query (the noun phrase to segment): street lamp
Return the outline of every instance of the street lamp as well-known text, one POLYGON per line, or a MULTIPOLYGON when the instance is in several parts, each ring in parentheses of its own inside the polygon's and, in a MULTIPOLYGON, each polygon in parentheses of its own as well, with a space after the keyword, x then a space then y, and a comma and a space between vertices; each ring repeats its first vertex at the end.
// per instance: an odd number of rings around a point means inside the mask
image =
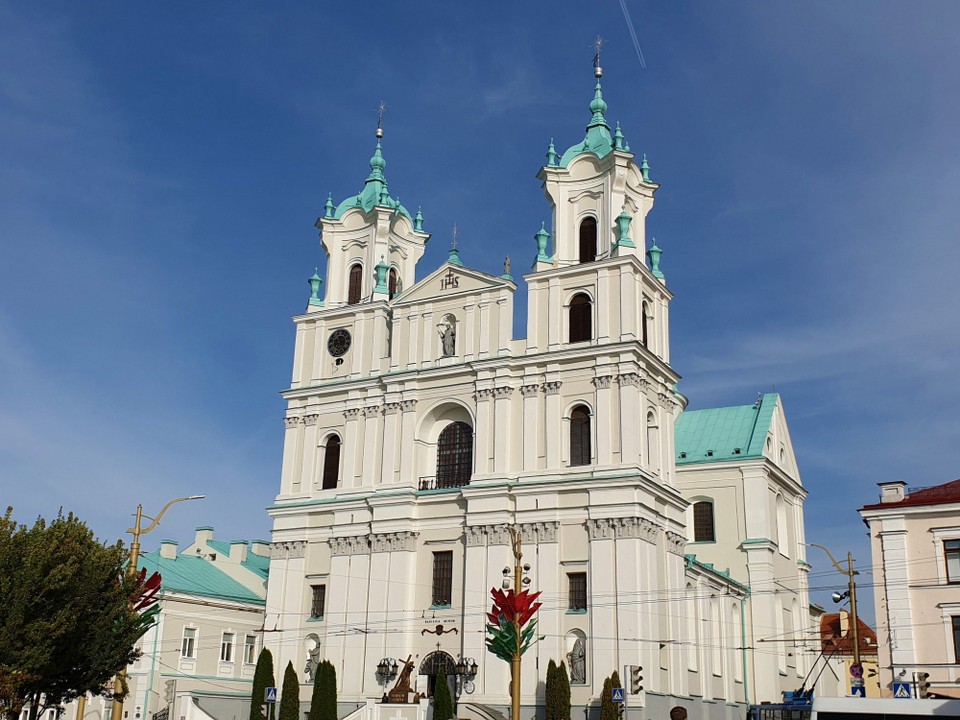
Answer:
MULTIPOLYGON (((138 563, 140 551, 140 536, 147 534, 156 528, 166 511, 175 503, 193 500, 204 499, 204 495, 194 495, 185 497, 173 499, 166 504, 154 518, 144 515, 142 509, 142 504, 138 504, 133 527, 126 531, 134 536, 130 548, 130 558, 126 573, 131 576, 138 572, 138 563), (144 517, 152 523, 144 530, 141 526, 144 517)), ((124 667, 116 676, 114 690, 114 700, 111 712, 111 720, 121 720, 123 709, 123 700, 121 696, 125 682, 126 672, 124 667)))

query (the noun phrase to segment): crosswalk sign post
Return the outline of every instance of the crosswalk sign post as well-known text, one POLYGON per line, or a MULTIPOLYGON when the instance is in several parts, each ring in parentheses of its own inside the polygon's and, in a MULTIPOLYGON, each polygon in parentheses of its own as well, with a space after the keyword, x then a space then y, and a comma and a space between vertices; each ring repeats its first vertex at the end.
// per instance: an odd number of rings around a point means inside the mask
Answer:
POLYGON ((892 686, 893 697, 897 699, 910 699, 912 695, 909 682, 894 682, 892 686))
POLYGON ((266 687, 265 690, 265 694, 264 698, 266 703, 272 704, 277 702, 277 687, 266 687))

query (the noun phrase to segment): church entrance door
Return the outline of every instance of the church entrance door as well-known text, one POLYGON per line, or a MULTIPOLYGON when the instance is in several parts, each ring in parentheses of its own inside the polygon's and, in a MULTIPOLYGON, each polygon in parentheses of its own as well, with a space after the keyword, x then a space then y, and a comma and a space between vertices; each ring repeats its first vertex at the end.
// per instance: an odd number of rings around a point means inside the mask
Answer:
POLYGON ((419 674, 427 677, 427 696, 433 698, 438 677, 441 673, 445 675, 450 691, 451 698, 455 701, 456 664, 452 656, 442 651, 435 651, 426 656, 420 665, 419 674))

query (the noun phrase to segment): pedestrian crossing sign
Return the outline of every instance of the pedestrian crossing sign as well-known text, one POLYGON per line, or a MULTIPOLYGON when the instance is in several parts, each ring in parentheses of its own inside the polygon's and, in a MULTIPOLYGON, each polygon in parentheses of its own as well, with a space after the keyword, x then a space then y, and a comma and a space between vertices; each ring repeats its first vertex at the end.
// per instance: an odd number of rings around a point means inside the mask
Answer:
POLYGON ((615 703, 624 703, 624 688, 616 688, 612 688, 612 701, 615 703))
POLYGON ((851 688, 852 692, 851 691, 852 696, 857 697, 865 697, 865 686, 855 686, 851 688))
POLYGON ((277 703, 277 687, 266 687, 265 690, 265 703, 277 703))
POLYGON ((910 699, 912 696, 910 689, 910 684, 906 682, 893 682, 893 697, 899 699, 910 699))

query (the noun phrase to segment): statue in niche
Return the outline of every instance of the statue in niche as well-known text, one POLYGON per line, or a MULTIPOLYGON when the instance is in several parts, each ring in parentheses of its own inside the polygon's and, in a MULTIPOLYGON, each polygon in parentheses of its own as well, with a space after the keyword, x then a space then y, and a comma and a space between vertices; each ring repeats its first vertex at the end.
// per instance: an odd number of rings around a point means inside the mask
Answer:
POLYGON ((583 639, 578 637, 575 642, 571 651, 567 654, 570 670, 570 680, 571 684, 586 684, 585 659, 585 648, 583 639))
POLYGON ((320 663, 320 642, 311 637, 308 641, 307 658, 304 671, 307 676, 309 683, 313 683, 316 675, 317 669, 320 663))
POLYGON ((456 354, 456 331, 455 320, 448 315, 437 327, 441 340, 441 357, 450 357, 456 354))

